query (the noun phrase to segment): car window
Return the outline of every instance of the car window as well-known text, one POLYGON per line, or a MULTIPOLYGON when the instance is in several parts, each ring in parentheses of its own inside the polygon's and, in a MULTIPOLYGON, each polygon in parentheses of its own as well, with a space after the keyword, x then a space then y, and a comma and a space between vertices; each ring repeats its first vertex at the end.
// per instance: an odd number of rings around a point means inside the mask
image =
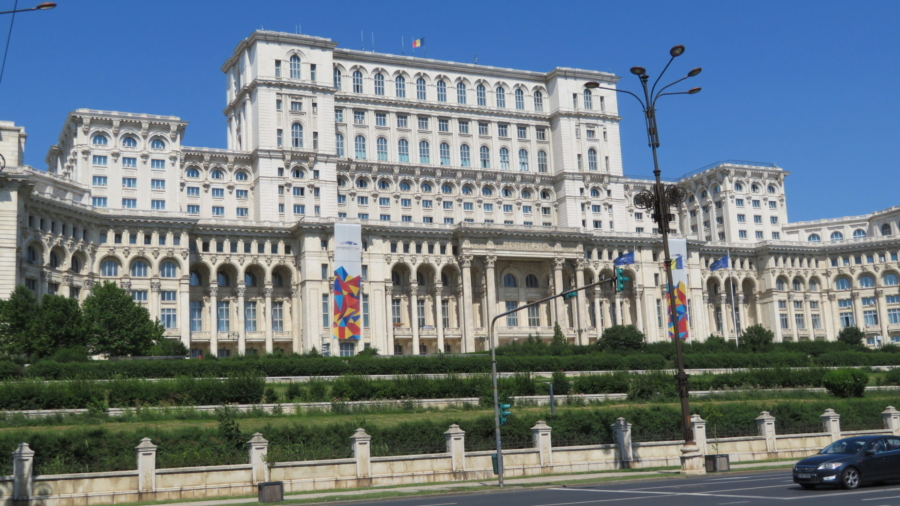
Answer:
POLYGON ((893 437, 885 438, 887 449, 886 447, 887 451, 900 451, 900 438, 893 437))
POLYGON ((820 452, 822 454, 856 454, 867 444, 867 440, 855 439, 844 439, 831 444, 820 452))
POLYGON ((867 450, 871 450, 875 452, 877 455, 877 453, 881 453, 885 451, 885 445, 883 440, 877 440, 873 442, 872 442, 867 449, 867 450))

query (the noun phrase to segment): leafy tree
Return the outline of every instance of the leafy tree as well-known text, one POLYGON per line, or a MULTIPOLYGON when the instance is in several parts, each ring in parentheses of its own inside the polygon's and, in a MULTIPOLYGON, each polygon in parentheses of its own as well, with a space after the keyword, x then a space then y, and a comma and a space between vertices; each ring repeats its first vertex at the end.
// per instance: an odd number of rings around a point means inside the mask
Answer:
POLYGON ((149 352, 150 348, 163 337, 164 329, 158 321, 151 320, 148 310, 144 307, 134 303, 130 294, 113 283, 107 282, 93 290, 92 294, 85 299, 82 307, 86 331, 95 352, 116 356, 143 355, 149 352))
POLYGON ((0 301, 0 352, 11 355, 17 355, 22 354, 30 356, 41 346, 34 338, 38 329, 39 318, 37 318, 39 307, 35 294, 23 285, 18 285, 11 295, 9 299, 0 301))
POLYGON ((364 349, 358 352, 356 356, 363 357, 375 357, 379 355, 379 351, 377 348, 371 347, 370 348, 364 349))
POLYGON ((607 328, 603 332, 599 344, 602 349, 609 351, 618 351, 639 350, 643 349, 645 336, 633 325, 618 325, 607 328))
POLYGON ((72 298, 59 295, 45 295, 42 299, 40 307, 40 317, 38 322, 39 334, 36 340, 40 342, 39 349, 35 350, 34 355, 39 357, 51 355, 59 349, 78 347, 84 347, 88 345, 83 323, 82 311, 77 300, 72 298))
POLYGON ((842 328, 837 337, 837 341, 843 342, 851 346, 857 347, 862 345, 864 337, 864 333, 859 328, 854 326, 842 328))
POLYGON ((772 344, 774 339, 774 335, 772 332, 761 325, 757 324, 746 328, 739 337, 740 345, 745 346, 752 350, 757 351, 772 344))
POLYGON ((189 351, 185 345, 180 340, 163 337, 149 349, 149 356, 186 356, 189 351))
POLYGON ((550 343, 551 347, 556 346, 564 346, 568 344, 568 340, 562 330, 558 322, 555 322, 554 329, 554 334, 550 343))

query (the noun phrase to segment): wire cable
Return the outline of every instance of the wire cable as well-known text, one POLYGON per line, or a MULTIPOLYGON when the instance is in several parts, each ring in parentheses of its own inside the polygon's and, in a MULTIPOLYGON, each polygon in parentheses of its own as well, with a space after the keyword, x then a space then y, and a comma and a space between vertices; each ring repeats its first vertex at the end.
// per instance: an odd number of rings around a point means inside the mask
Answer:
POLYGON ((6 43, 4 51, 4 55, 2 65, 0 65, 0 84, 2 84, 2 80, 4 73, 10 44, 11 36, 13 29, 14 22, 16 14, 15 12, 17 9, 18 0, 15 0, 11 19, 10 26, 6 43))

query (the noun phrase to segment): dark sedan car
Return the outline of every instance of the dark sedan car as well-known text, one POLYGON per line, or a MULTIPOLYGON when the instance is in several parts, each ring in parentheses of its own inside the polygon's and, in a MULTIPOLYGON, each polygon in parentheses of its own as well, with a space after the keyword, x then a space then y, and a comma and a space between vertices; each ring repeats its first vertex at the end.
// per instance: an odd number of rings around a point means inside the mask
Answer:
POLYGON ((793 481, 810 490, 820 484, 834 484, 849 489, 855 489, 865 482, 877 482, 900 479, 900 436, 859 436, 847 438, 834 442, 814 456, 802 460, 796 464, 793 470, 793 481))

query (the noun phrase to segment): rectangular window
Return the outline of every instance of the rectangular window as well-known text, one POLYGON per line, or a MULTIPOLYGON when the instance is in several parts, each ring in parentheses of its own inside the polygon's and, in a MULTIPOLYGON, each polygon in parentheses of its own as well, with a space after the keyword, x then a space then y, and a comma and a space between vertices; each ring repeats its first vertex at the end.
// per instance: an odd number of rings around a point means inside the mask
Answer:
POLYGON ((122 164, 123 168, 136 168, 137 166, 137 158, 131 157, 123 157, 122 160, 122 164))
POLYGON ((360 125, 364 125, 365 123, 365 111, 354 111, 354 124, 360 125))
POLYGON ((226 333, 230 331, 230 302, 226 301, 219 301, 217 304, 217 332, 226 332, 226 333))
MULTIPOLYGON (((507 327, 518 327, 517 313, 511 313, 506 316, 507 327)), ((515 309, 519 306, 517 301, 506 301, 506 311, 510 311, 515 309)))
POLYGON ((343 109, 337 108, 335 110, 335 122, 338 123, 342 123, 344 122, 343 115, 343 109))
POLYGON ((764 233, 761 231, 756 231, 755 234, 755 238, 758 239, 763 239, 764 237, 764 233))
POLYGON ((212 191, 212 197, 215 198, 224 198, 224 189, 222 188, 213 188, 212 191))
POLYGON ((439 124, 438 122, 439 128, 439 132, 449 132, 449 120, 447 119, 439 119, 439 124))
POLYGON ((864 324, 867 326, 877 326, 878 322, 877 311, 875 310, 867 310, 863 312, 864 320, 864 324))
POLYGON ((532 327, 536 327, 540 326, 540 306, 532 306, 527 309, 528 326, 532 327))
POLYGON ((886 303, 890 304, 895 303, 900 303, 900 295, 887 295, 886 298, 886 303))
POLYGON ((386 127, 386 126, 387 120, 386 122, 387 117, 386 113, 376 113, 376 126, 386 127))
POLYGON ((176 309, 172 308, 166 308, 161 310, 161 322, 165 329, 173 329, 177 328, 177 313, 176 309))
POLYGON ((190 301, 190 330, 196 332, 202 331, 202 301, 190 301))
POLYGON ((427 117, 419 116, 417 117, 418 125, 418 129, 421 130, 428 130, 429 128, 429 118, 427 117))
POLYGON ((744 214, 738 214, 737 217, 737 222, 740 223, 746 223, 746 218, 744 214))
POLYGON ((190 214, 199 214, 200 212, 200 206, 198 205, 188 205, 187 208, 187 213, 190 214))
POLYGON ((889 324, 900 324, 900 308, 892 308, 887 310, 888 320, 889 324))
POLYGON ((754 218, 754 223, 757 224, 761 224, 762 222, 762 216, 758 215, 755 215, 754 218))
POLYGON ((92 199, 92 203, 93 207, 98 207, 103 208, 107 207, 107 198, 105 197, 93 197, 92 199))
POLYGON ((444 219, 444 224, 453 224, 454 222, 454 218, 446 217, 444 219))
POLYGON ((165 169, 165 160, 156 159, 152 159, 154 160, 151 160, 151 169, 165 169))
POLYGON ((744 207, 744 199, 738 198, 739 199, 735 199, 735 203, 736 207, 744 207))
POLYGON ((876 305, 876 301, 875 297, 863 297, 862 300, 862 305, 865 306, 874 306, 876 305))
POLYGON ((355 348, 356 344, 353 342, 340 342, 339 345, 339 356, 344 357, 350 357, 354 356, 355 352, 355 348))
POLYGON ((102 166, 106 166, 108 161, 108 157, 104 155, 93 155, 92 160, 93 165, 102 166))
POLYGON ((517 138, 520 139, 527 139, 527 127, 525 126, 517 126, 517 138))
POLYGON ((775 210, 777 207, 777 203, 773 201, 770 201, 769 204, 769 208, 773 210, 775 210))
POLYGON ((283 147, 283 129, 277 129, 276 132, 276 146, 280 148, 281 147, 283 147))
POLYGON ((536 139, 539 141, 545 141, 546 139, 546 128, 541 127, 537 127, 539 128, 536 128, 536 139))
POLYGON ((407 129, 408 127, 408 116, 406 115, 397 115, 397 128, 407 129))
POLYGON ((432 201, 430 200, 422 200, 422 208, 425 209, 431 209, 432 207, 432 201))
POLYGON ((236 198, 239 199, 247 199, 249 195, 248 190, 236 190, 236 198))
POLYGON ((133 209, 137 207, 137 199, 129 198, 123 198, 122 201, 122 207, 128 209, 133 209))
POLYGON ((389 221, 391 220, 391 216, 388 214, 381 214, 380 216, 380 220, 383 221, 389 221))
POLYGON ((369 298, 368 294, 363 294, 362 297, 363 326, 363 328, 370 328, 370 317, 369 302, 369 298))
POLYGON ((443 209, 453 209, 453 202, 451 201, 444 201, 443 204, 443 209))
POLYGON ((369 201, 367 196, 358 196, 357 199, 357 204, 360 205, 368 205, 369 201))
POLYGON ((212 212, 213 216, 224 216, 225 212, 224 207, 220 206, 213 206, 212 208, 212 212))
POLYGON ((93 176, 93 186, 100 186, 104 187, 107 186, 107 177, 105 176, 93 176))
POLYGON ((161 291, 160 294, 161 301, 166 302, 172 302, 176 301, 177 293, 176 291, 161 291))
POLYGON ((752 200, 752 207, 755 208, 760 208, 760 201, 758 200, 752 200))
POLYGON ((469 121, 465 120, 459 120, 458 123, 459 129, 459 133, 462 134, 469 134, 469 121))
POLYGON ((165 210, 165 201, 163 200, 152 200, 151 203, 151 208, 155 210, 165 210))
POLYGON ((401 302, 399 298, 393 298, 391 304, 392 324, 396 325, 398 326, 402 324, 401 311, 401 302))
POLYGON ((523 204, 522 209, 523 214, 532 214, 532 206, 528 205, 524 205, 523 204))
POLYGON ((321 298, 322 320, 322 328, 329 328, 331 323, 330 321, 329 296, 328 294, 323 294, 321 298))
POLYGON ((145 290, 132 290, 132 296, 133 300, 137 302, 146 302, 148 299, 148 292, 145 290))
POLYGON ((739 230, 739 238, 741 239, 745 239, 749 236, 747 236, 747 231, 745 230, 739 230))
POLYGON ((790 328, 789 325, 789 321, 788 314, 786 314, 782 313, 781 315, 780 313, 780 324, 781 328, 786 330, 790 328))
POLYGON ((293 213, 301 215, 305 214, 305 205, 294 205, 293 208, 293 213))
POLYGON ((498 136, 502 138, 507 138, 509 137, 508 132, 508 125, 506 124, 498 124, 498 136))
POLYGON ((771 233, 773 241, 774 240, 779 240, 780 238, 780 232, 773 232, 771 233))
POLYGON ((511 204, 504 204, 503 207, 503 212, 506 213, 512 213, 513 207, 511 204))
POLYGON ((417 300, 416 315, 417 313, 417 324, 419 328, 425 327, 426 323, 425 300, 421 298, 417 300))
POLYGON ((840 323, 842 328, 845 328, 854 326, 854 320, 852 312, 840 312, 840 323))
POLYGON ((272 303, 272 332, 284 332, 284 320, 283 301, 277 301, 272 303))
POLYGON ((480 122, 478 123, 479 135, 485 136, 489 135, 489 124, 486 122, 480 122))

